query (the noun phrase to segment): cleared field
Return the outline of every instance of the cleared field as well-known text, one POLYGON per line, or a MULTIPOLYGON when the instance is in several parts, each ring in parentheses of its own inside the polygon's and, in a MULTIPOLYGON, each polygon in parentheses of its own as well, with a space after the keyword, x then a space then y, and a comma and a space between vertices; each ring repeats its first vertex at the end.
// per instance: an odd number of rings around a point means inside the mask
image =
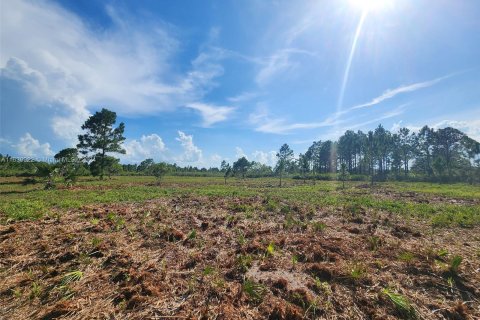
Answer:
POLYGON ((357 319, 374 318, 474 319, 480 315, 480 187, 463 184, 447 185, 423 183, 381 183, 371 188, 365 184, 349 182, 344 190, 338 182, 303 183, 297 180, 286 180, 286 186, 279 188, 277 179, 230 179, 225 186, 222 178, 166 177, 159 186, 151 177, 116 177, 112 180, 100 181, 86 178, 70 189, 44 190, 41 184, 22 185, 22 180, 16 178, 0 179, 0 318, 15 319, 93 318, 164 319, 204 318, 209 319, 357 319))

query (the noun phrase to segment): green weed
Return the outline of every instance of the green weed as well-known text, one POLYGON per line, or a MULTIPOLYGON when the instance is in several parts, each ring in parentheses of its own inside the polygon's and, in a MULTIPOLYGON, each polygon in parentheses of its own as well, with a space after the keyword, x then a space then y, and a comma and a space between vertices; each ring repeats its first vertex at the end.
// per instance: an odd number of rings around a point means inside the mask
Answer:
POLYGON ((243 290, 252 302, 257 303, 261 302, 267 290, 266 289, 263 285, 247 279, 247 280, 244 281, 242 288, 243 290))

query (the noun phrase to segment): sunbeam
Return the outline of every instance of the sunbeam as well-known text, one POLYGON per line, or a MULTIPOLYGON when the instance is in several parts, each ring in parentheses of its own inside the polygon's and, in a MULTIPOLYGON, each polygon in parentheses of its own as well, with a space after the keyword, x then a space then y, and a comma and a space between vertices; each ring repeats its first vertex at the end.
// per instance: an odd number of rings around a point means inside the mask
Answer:
MULTIPOLYGON (((351 46, 343 77, 340 92, 337 103, 336 112, 335 117, 339 117, 342 112, 344 96, 347 84, 354 54, 355 54, 356 48, 361 31, 365 20, 368 13, 368 9, 364 9, 361 16, 355 32, 354 38, 351 46)), ((339 130, 338 129, 338 125, 335 125, 335 131, 339 130)), ((333 153, 333 147, 332 150, 333 153)))

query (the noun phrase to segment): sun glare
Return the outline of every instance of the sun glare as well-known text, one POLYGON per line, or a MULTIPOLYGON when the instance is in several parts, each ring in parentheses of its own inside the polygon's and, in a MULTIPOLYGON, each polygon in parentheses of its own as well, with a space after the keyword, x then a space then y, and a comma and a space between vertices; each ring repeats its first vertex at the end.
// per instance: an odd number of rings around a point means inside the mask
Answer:
POLYGON ((351 4, 363 10, 368 11, 375 11, 382 10, 390 6, 392 1, 388 0, 350 0, 351 4))

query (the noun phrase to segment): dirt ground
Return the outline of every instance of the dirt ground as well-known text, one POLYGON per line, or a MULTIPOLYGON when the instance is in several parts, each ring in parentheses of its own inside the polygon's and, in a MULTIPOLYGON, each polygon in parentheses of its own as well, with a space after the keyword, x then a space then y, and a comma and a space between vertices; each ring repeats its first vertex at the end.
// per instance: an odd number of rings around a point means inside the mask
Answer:
POLYGON ((403 219, 387 212, 370 212, 367 208, 350 212, 344 208, 334 210, 287 204, 272 209, 264 197, 236 198, 216 198, 190 195, 132 203, 86 206, 36 221, 15 222, 0 227, 0 319, 305 319, 480 319, 480 227, 435 229, 420 221, 403 219), (458 268, 451 267, 455 255, 463 257, 458 268))

